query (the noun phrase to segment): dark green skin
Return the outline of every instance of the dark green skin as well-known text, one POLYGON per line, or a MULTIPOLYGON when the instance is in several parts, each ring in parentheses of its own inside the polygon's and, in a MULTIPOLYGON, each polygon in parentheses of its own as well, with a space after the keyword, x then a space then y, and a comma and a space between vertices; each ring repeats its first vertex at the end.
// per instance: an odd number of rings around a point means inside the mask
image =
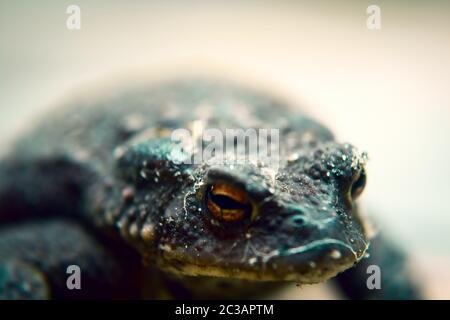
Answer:
MULTIPOLYGON (((353 146, 336 142, 330 131, 304 114, 297 108, 257 91, 220 81, 201 79, 185 79, 155 86, 138 88, 103 99, 82 100, 45 117, 42 123, 17 143, 12 153, 1 162, 0 171, 0 297, 12 298, 131 297, 247 297, 255 292, 267 294, 281 282, 292 281, 302 284, 323 282, 363 260, 370 241, 352 194, 355 181, 363 172, 365 159, 353 146), (191 129, 195 120, 201 120, 205 128, 279 128, 282 154, 281 167, 276 171, 254 165, 190 165, 177 163, 173 153, 174 145, 167 134, 178 128, 191 129), (205 207, 205 190, 214 181, 225 181, 243 189, 259 210, 256 219, 234 224, 217 221, 205 207), (71 264, 81 265, 84 286, 79 292, 65 289, 65 268, 71 264), (229 285, 227 292, 214 287, 223 283, 229 285)), ((372 294, 363 288, 355 294, 357 286, 365 285, 364 272, 360 272, 358 280, 341 280, 349 295, 358 299, 372 294)), ((414 288, 405 280, 406 292, 402 297, 415 297, 414 288)))

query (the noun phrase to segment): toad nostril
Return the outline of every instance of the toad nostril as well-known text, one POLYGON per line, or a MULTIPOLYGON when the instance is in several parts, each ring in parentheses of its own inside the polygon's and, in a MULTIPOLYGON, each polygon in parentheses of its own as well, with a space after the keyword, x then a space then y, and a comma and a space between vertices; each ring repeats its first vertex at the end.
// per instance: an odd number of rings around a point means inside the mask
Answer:
POLYGON ((291 218, 291 222, 297 227, 301 227, 305 225, 305 220, 303 216, 299 215, 295 215, 291 218))

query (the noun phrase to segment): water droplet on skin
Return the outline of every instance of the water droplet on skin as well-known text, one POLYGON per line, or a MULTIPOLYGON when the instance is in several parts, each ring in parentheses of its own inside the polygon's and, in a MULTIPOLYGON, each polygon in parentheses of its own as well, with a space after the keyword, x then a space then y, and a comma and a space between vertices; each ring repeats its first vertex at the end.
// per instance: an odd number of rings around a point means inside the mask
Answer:
POLYGON ((145 171, 143 170, 140 171, 140 176, 145 179, 147 179, 147 175, 145 171))
POLYGON ((140 233, 143 240, 146 241, 151 241, 154 237, 154 227, 152 224, 148 223, 146 223, 142 228, 140 233))
POLYGON ((129 228, 129 233, 131 237, 136 238, 139 234, 138 225, 135 223, 133 223, 129 228))
POLYGON ((340 259, 342 256, 341 252, 337 250, 333 250, 332 252, 331 250, 330 256, 331 258, 336 259, 340 259))
POLYGON ((172 250, 170 246, 166 244, 160 244, 159 249, 163 251, 167 251, 168 252, 172 250))

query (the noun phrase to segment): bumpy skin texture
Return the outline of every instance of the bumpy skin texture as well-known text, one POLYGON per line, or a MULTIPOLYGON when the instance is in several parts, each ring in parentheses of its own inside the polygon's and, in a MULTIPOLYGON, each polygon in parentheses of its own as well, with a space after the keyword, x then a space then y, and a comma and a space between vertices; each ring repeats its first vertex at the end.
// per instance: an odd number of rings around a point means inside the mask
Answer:
MULTIPOLYGON (((255 288, 269 286, 264 281, 295 281, 299 283, 315 283, 324 281, 347 269, 363 258, 369 242, 352 195, 354 185, 364 173, 364 158, 352 145, 336 143, 329 130, 309 118, 300 111, 262 93, 224 82, 201 79, 185 79, 156 86, 140 88, 99 100, 79 101, 71 107, 63 108, 48 116, 38 128, 19 141, 13 153, 0 166, 0 262, 5 266, 17 260, 47 275, 48 268, 37 257, 30 259, 17 248, 13 240, 20 232, 9 230, 9 225, 31 219, 36 220, 30 230, 40 229, 51 216, 77 221, 83 229, 80 234, 91 232, 95 240, 73 241, 77 254, 68 259, 75 263, 79 257, 101 255, 106 250, 116 251, 120 246, 129 258, 136 252, 164 279, 160 288, 139 281, 143 291, 151 297, 186 296, 185 292, 172 283, 189 289, 189 283, 209 283, 222 279, 231 283, 252 283, 255 288), (180 164, 170 133, 176 128, 197 129, 275 128, 280 130, 280 167, 275 168, 264 164, 180 164), (218 220, 204 206, 209 186, 216 182, 224 182, 243 191, 251 200, 256 216, 235 225, 218 220), (172 287, 166 295, 162 286, 172 287)), ((60 264, 67 263, 61 248, 51 243, 56 231, 48 226, 48 255, 60 264)), ((106 272, 90 280, 95 288, 113 286, 110 280, 122 277, 106 272)), ((117 262, 118 275, 131 269, 135 262, 131 259, 117 262)), ((53 280, 50 275, 50 287, 61 287, 61 279, 53 280)), ((208 292, 196 292, 194 296, 215 296, 208 292)), ((28 282, 38 283, 40 278, 34 275, 28 282)), ((60 222, 72 231, 71 222, 60 222)), ((38 296, 46 292, 37 285, 38 296)), ((109 262, 102 262, 113 268, 116 262, 109 262)), ((55 295, 65 296, 63 290, 55 295)), ((67 237, 78 238, 69 232, 67 237)), ((95 269, 86 264, 86 270, 95 269)))

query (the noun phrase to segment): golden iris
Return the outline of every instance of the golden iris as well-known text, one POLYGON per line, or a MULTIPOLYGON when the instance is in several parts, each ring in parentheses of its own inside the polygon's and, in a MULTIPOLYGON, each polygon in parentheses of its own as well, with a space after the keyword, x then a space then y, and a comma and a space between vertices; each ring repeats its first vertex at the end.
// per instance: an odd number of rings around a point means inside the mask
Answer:
POLYGON ((244 190, 240 188, 227 183, 218 182, 211 185, 208 190, 206 202, 208 210, 218 221, 235 222, 240 221, 247 217, 251 214, 251 203, 244 190))

